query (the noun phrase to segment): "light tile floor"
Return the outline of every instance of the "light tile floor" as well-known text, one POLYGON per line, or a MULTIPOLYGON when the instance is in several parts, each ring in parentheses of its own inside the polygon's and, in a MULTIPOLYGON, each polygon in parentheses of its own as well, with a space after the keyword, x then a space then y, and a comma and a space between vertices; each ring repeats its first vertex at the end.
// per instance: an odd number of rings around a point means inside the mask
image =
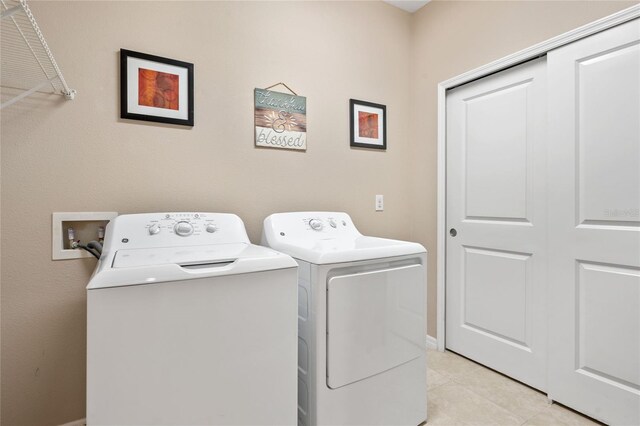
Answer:
POLYGON ((430 349, 427 354, 428 406, 428 419, 427 426, 438 425, 523 425, 531 426, 599 425, 601 424, 555 403, 548 405, 546 395, 461 356, 448 351, 443 353, 430 349))

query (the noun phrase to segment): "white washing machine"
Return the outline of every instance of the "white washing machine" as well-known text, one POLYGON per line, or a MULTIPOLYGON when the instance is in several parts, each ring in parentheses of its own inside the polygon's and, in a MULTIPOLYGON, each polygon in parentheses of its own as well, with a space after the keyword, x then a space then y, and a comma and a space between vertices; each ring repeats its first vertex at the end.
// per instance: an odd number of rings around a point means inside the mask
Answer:
POLYGON ((250 244, 242 220, 235 215, 212 213, 156 213, 119 216, 108 225, 104 250, 97 268, 88 284, 87 425, 290 425, 296 423, 297 291, 297 264, 292 258, 267 248, 250 244))
POLYGON ((265 219, 262 244, 291 255, 298 263, 298 425, 417 425, 427 420, 426 366, 426 250, 420 244, 360 235, 347 213, 313 212, 276 213, 265 219))

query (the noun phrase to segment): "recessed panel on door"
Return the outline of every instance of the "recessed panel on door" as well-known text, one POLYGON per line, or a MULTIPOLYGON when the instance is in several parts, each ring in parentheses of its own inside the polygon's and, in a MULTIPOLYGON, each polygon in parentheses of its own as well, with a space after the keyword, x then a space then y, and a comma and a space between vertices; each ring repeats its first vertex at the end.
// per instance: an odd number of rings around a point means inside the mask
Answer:
POLYGON ((640 391, 640 326, 640 311, 637 306, 640 299, 640 268, 585 262, 578 262, 577 281, 577 370, 604 382, 608 381, 640 391))
POLYGON ((523 81, 465 99, 466 119, 465 151, 466 173, 465 181, 466 187, 466 217, 471 219, 527 221, 527 106, 528 90, 531 80, 527 79, 523 81))
POLYGON ((465 253, 465 263, 463 299, 464 313, 464 325, 470 329, 486 335, 487 337, 525 347, 527 346, 527 313, 532 307, 526 293, 531 292, 530 286, 531 282, 529 262, 530 254, 501 251, 479 248, 464 247, 465 253))
POLYGON ((588 224, 640 226, 640 143, 640 114, 640 78, 637 73, 640 68, 640 47, 637 42, 599 53, 576 61, 575 76, 577 83, 576 99, 577 149, 576 157, 579 188, 579 223, 588 224))

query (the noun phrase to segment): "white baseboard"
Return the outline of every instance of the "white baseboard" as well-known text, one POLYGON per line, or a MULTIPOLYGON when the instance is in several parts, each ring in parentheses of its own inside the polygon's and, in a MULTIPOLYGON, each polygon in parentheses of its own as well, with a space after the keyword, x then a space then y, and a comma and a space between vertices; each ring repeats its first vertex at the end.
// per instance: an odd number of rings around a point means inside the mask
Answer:
POLYGON ((432 349, 436 350, 438 349, 438 345, 437 340, 435 337, 428 335, 426 337, 426 346, 428 349, 432 349))
POLYGON ((86 426, 86 419, 82 418, 84 419, 81 419, 66 423, 59 426, 86 426))

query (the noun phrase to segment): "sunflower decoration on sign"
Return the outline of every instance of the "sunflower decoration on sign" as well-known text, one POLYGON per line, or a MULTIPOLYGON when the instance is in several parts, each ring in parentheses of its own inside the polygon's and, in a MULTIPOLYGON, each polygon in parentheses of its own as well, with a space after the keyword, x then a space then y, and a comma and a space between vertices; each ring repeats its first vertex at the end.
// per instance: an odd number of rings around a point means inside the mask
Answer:
POLYGON ((277 133, 281 133, 285 131, 294 131, 296 127, 297 123, 295 118, 293 114, 286 111, 281 111, 277 112, 272 110, 266 113, 264 117, 265 122, 277 133))

